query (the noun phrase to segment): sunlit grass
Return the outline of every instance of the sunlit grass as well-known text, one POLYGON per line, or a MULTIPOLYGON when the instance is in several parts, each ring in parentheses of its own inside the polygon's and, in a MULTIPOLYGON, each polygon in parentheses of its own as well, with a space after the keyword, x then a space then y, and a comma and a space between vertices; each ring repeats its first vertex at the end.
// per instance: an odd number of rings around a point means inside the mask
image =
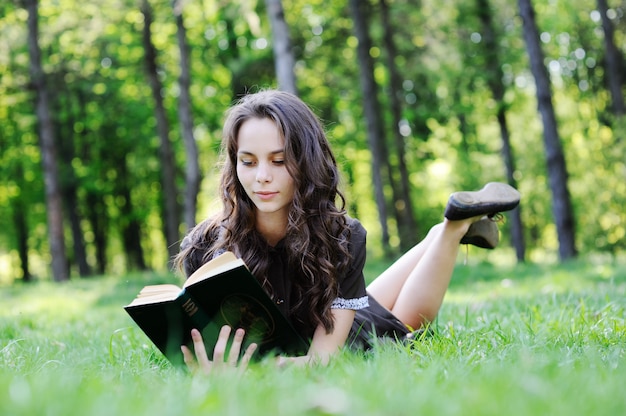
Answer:
MULTIPOLYGON (((42 283, 1 288, 0 304, 0 414, 15 415, 183 414, 352 415, 477 414, 492 415, 565 414, 588 415, 626 414, 626 399, 622 391, 626 381, 626 269, 624 261, 608 259, 575 261, 565 265, 513 264, 476 256, 470 251, 466 266, 462 255, 440 315, 433 326, 434 335, 407 346, 384 344, 371 354, 344 353, 327 368, 277 369, 268 361, 254 365, 242 379, 231 373, 218 374, 206 379, 193 378, 183 371, 171 368, 121 309, 145 284, 169 280, 172 276, 148 274, 72 281, 66 284, 42 283)), ((375 275, 387 265, 381 261, 369 264, 368 275, 375 275)))

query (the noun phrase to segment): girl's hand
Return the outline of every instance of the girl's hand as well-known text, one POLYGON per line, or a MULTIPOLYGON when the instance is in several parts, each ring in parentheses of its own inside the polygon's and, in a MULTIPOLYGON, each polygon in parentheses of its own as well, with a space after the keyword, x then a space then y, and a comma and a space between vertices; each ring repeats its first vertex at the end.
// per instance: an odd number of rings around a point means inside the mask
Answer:
POLYGON ((254 343, 247 348, 242 358, 239 361, 239 357, 245 332, 242 328, 236 330, 228 357, 225 357, 226 347, 230 336, 231 330, 230 326, 225 325, 221 329, 214 349, 213 360, 209 360, 200 332, 195 328, 191 332, 195 355, 187 346, 181 346, 182 351, 185 363, 192 373, 196 373, 200 371, 205 374, 209 374, 212 371, 227 367, 235 368, 236 366, 242 373, 246 369, 251 358, 258 345, 254 343))

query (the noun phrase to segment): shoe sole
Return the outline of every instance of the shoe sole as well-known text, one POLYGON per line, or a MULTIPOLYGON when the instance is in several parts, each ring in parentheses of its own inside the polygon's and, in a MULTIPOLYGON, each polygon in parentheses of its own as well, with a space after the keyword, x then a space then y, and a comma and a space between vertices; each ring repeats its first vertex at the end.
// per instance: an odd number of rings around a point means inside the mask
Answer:
POLYGON ((459 220, 482 215, 494 215, 499 212, 509 211, 518 205, 520 200, 520 194, 516 189, 506 184, 493 182, 488 184, 479 191, 465 191, 453 193, 450 197, 444 216, 450 220, 459 220))

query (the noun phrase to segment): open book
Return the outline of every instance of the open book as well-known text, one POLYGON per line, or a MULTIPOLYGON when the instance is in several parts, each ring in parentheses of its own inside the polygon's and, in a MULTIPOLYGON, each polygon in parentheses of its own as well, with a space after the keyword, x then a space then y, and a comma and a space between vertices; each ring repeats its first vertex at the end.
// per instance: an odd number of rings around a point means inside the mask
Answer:
POLYGON ((254 356, 259 358, 269 354, 301 355, 306 353, 309 345, 298 334, 248 269, 243 261, 230 252, 226 252, 201 267, 188 278, 182 288, 172 284, 145 286, 133 301, 123 308, 161 352, 175 365, 183 364, 181 345, 191 345, 191 329, 196 328, 201 332, 209 359, 211 359, 220 329, 224 325, 230 325, 233 329, 242 328, 246 331, 242 352, 253 342, 259 344, 254 356))

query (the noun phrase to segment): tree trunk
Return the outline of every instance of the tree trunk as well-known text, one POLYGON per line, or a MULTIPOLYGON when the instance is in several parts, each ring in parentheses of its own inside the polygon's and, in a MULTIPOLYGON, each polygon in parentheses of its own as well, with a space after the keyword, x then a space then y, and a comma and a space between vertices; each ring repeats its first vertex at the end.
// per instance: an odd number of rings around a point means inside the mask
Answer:
POLYGON ((278 89, 292 93, 297 95, 296 77, 294 72, 295 60, 291 46, 289 28, 285 20, 284 11, 281 0, 265 0, 268 17, 270 21, 272 33, 274 58, 278 89))
POLYGON ((17 200, 14 205, 13 218, 17 236, 16 237, 18 250, 18 254, 20 259, 22 271, 22 282, 28 282, 32 281, 32 278, 29 267, 28 240, 28 226, 26 220, 25 210, 21 201, 17 200))
POLYGON ((152 10, 148 0, 142 0, 141 11, 144 17, 143 42, 145 53, 145 59, 148 77, 155 105, 155 115, 158 135, 160 140, 160 152, 162 179, 162 191, 164 206, 164 231, 168 253, 170 260, 178 251, 179 231, 179 212, 177 200, 177 191, 175 181, 175 161, 169 135, 169 126, 161 92, 162 86, 158 76, 157 65, 157 51, 151 39, 152 10))
POLYGON ((382 234, 382 242, 385 253, 390 253, 389 232, 387 221, 387 211, 383 185, 382 172, 387 151, 383 139, 383 132, 380 108, 377 96, 377 88, 374 76, 374 65, 369 52, 371 48, 371 40, 368 32, 367 15, 363 8, 367 6, 366 2, 359 0, 350 0, 349 4, 353 18, 355 34, 358 40, 357 53, 360 71, 360 80, 363 97, 364 111, 367 127, 367 135, 372 157, 372 173, 374 190, 382 234))
MULTIPOLYGON (((74 127, 76 119, 71 105, 72 93, 61 75, 55 84, 61 86, 58 91, 55 109, 56 114, 66 114, 67 120, 57 120, 57 136, 61 163, 60 167, 61 177, 64 178, 61 188, 64 205, 72 236, 73 252, 68 256, 78 267, 79 275, 83 277, 90 276, 92 272, 88 263, 83 231, 81 225, 82 220, 79 210, 81 205, 78 196, 78 181, 72 163, 76 156, 74 127), (61 108, 64 100, 67 108, 61 108), (65 100, 59 98, 65 96, 65 100)), ((86 114, 79 114, 78 118, 82 120, 86 119, 86 114)), ((83 103, 79 101, 78 108, 85 109, 83 103)))
POLYGON ((560 139, 552 100, 551 87, 548 72, 543 62, 544 58, 541 48, 539 35, 535 20, 535 13, 530 0, 518 0, 520 12, 523 22, 523 31, 531 66, 531 70, 535 79, 539 112, 542 118, 544 131, 544 144, 546 152, 547 171, 553 200, 553 214, 556 226, 559 244, 559 253, 561 261, 575 257, 577 253, 575 246, 575 223, 568 188, 568 173, 560 139))
POLYGON ((408 171, 405 159, 405 141, 400 129, 402 118, 402 105, 401 101, 402 87, 401 77, 395 63, 396 57, 396 49, 393 37, 393 28, 389 16, 389 9, 386 0, 381 0, 381 17, 384 34, 384 45, 386 50, 387 66, 390 75, 389 97, 393 126, 392 130, 394 135, 399 181, 392 175, 394 194, 394 206, 397 214, 398 231, 400 238, 400 245, 403 251, 413 246, 418 241, 418 230, 414 215, 408 171))
POLYGON ((180 74, 179 78, 180 94, 178 104, 178 113, 182 136, 184 141, 186 157, 185 172, 184 215, 184 220, 187 228, 190 229, 196 224, 197 197, 200 189, 201 175, 199 164, 198 150, 193 130, 193 122, 192 107, 190 93, 190 63, 189 50, 186 38, 186 30, 184 25, 182 0, 173 0, 173 9, 177 27, 177 37, 180 54, 180 74))
POLYGON ((80 205, 77 196, 77 189, 75 185, 65 185, 63 193, 63 197, 68 215, 69 224, 71 229, 73 244, 73 249, 74 259, 78 267, 79 275, 82 277, 86 277, 92 274, 91 269, 87 261, 86 251, 81 224, 81 218, 78 211, 80 205))
MULTIPOLYGON (((509 130, 507 125, 506 106, 504 99, 505 87, 502 80, 503 76, 498 44, 493 24, 491 8, 488 0, 477 0, 476 7, 477 13, 482 25, 487 76, 487 82, 497 105, 497 118, 500 129, 502 144, 501 152, 505 166, 507 181, 513 188, 518 188, 517 182, 514 176, 515 168, 515 162, 511 145, 509 130)), ((510 212, 510 225, 513 245, 515 249, 518 262, 525 262, 525 245, 521 215, 521 206, 510 212)))
MULTIPOLYGON (((12 199, 11 208, 12 206, 12 214, 16 235, 16 240, 22 271, 22 282, 30 282, 32 278, 29 267, 28 240, 28 225, 26 213, 27 213, 26 205, 23 199, 23 195, 18 195, 17 197, 12 199)), ((22 161, 17 161, 16 176, 20 181, 24 176, 24 171, 22 161)), ((25 189, 25 184, 22 180, 19 187, 21 189, 25 189)))
MULTIPOLYGON (((22 271, 22 282, 30 282, 33 280, 30 272, 28 239, 29 235, 28 222, 28 200, 26 196, 29 185, 24 178, 25 169, 23 160, 20 158, 14 161, 9 167, 8 174, 9 182, 13 177, 15 186, 20 190, 17 195, 8 198, 9 204, 9 209, 15 233, 15 244, 20 262, 20 267, 22 271)), ((7 108, 7 121, 11 126, 7 129, 0 129, 0 148, 3 152, 7 149, 18 147, 20 142, 20 136, 14 134, 10 137, 4 133, 8 130, 19 131, 15 118, 16 111, 12 108, 7 108)))
MULTIPOLYGON (((510 141, 510 136, 507 124, 506 113, 504 103, 500 102, 498 105, 497 118, 500 130, 502 141, 502 147, 501 152, 505 166, 507 181, 511 186, 517 189, 518 185, 514 175, 515 169, 515 163, 512 149, 510 141)), ((525 247, 524 228, 521 216, 521 205, 519 205, 509 213, 512 245, 513 244, 518 262, 525 262, 525 247)))
POLYGON ((120 208, 122 215, 122 224, 121 228, 123 244, 126 255, 128 270, 146 270, 147 268, 141 243, 141 228, 138 220, 133 213, 133 205, 131 197, 130 185, 124 179, 120 190, 120 194, 126 202, 120 208))
POLYGON ((24 3, 28 12, 28 42, 30 58, 30 68, 31 80, 36 96, 36 114, 38 122, 39 136, 44 177, 46 206, 52 271, 54 281, 65 281, 69 279, 69 270, 66 258, 64 235, 62 200, 54 135, 54 129, 49 107, 49 100, 46 88, 45 76, 41 63, 41 52, 38 42, 38 0, 25 0, 24 3))
POLYGON ((609 89, 612 99, 612 108, 613 112, 616 116, 620 116, 626 114, 626 108, 622 91, 622 79, 623 73, 621 67, 622 61, 622 57, 614 42, 614 29, 612 23, 607 14, 608 9, 607 0, 597 0, 598 11, 601 15, 605 46, 605 68, 609 89))
POLYGON ((106 236, 108 231, 108 218, 107 209, 100 190, 95 190, 88 189, 85 197, 86 207, 86 217, 90 224, 94 237, 94 241, 96 264, 96 270, 98 274, 104 274, 106 270, 107 259, 106 254, 107 240, 106 236))

